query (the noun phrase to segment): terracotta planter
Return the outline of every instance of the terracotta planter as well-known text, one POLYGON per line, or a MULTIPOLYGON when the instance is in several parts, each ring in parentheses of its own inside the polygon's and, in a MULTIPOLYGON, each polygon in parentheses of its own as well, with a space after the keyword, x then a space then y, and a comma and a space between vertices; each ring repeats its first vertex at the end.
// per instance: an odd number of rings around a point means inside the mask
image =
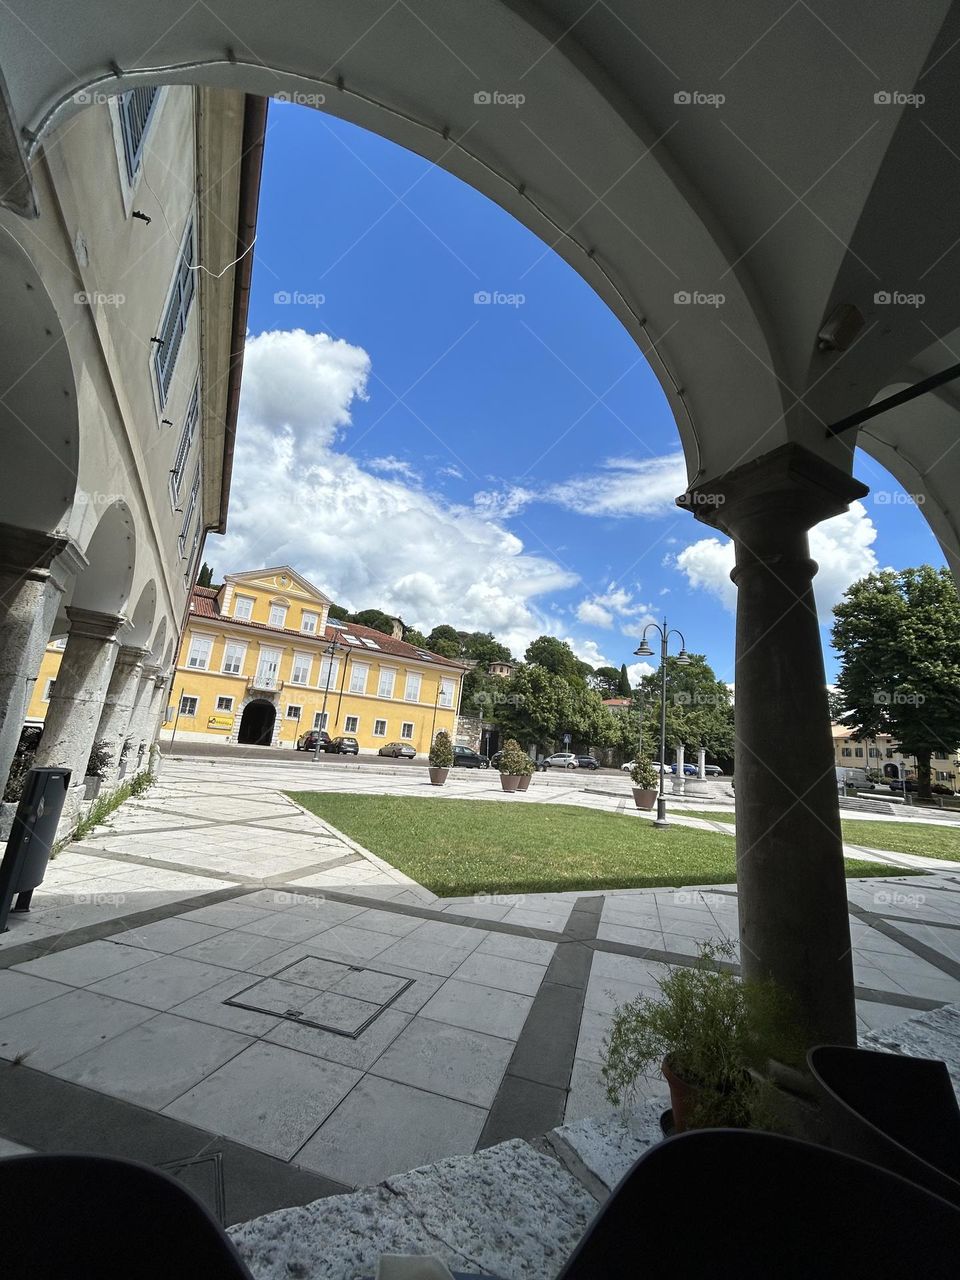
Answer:
POLYGON ((526 791, 529 787, 531 779, 531 774, 520 775, 520 779, 517 788, 518 791, 526 791))
POLYGON ((636 808, 644 810, 651 810, 656 802, 658 793, 656 789, 651 789, 632 787, 636 808))
POLYGON ((696 1107, 698 1099, 702 1091, 696 1086, 689 1083, 676 1075, 669 1065, 669 1061, 666 1057, 661 1064, 661 1071, 669 1087, 675 1134, 683 1132, 690 1126, 691 1117, 696 1107))
POLYGON ((444 784, 450 770, 446 768, 439 768, 430 766, 429 771, 430 783, 435 786, 439 786, 444 784))
POLYGON ((521 780, 521 775, 514 775, 501 773, 500 777, 502 788, 505 792, 513 792, 517 791, 521 780))

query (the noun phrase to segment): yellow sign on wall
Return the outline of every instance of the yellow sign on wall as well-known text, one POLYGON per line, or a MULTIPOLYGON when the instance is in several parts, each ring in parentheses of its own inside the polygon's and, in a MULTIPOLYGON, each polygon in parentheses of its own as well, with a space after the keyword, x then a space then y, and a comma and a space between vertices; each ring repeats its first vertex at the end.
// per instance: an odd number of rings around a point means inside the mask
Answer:
POLYGON ((208 717, 208 728, 215 729, 228 729, 232 728, 233 722, 233 716, 226 714, 213 714, 208 717))

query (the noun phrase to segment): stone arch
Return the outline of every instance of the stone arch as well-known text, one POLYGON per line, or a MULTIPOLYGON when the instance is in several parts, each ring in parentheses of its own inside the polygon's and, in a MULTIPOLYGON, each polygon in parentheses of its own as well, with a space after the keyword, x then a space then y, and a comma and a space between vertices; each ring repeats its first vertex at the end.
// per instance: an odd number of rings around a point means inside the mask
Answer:
POLYGON ((100 518, 86 548, 87 565, 76 578, 70 601, 72 607, 108 614, 122 614, 127 607, 134 576, 136 553, 136 533, 132 512, 125 501, 118 499, 110 503, 100 518))
POLYGON ((155 580, 151 579, 142 589, 134 609, 129 619, 129 627, 123 636, 124 644, 131 647, 150 648, 149 639, 153 630, 157 601, 157 589, 155 580))
POLYGON ((237 740, 239 744, 269 746, 274 745, 278 728, 279 717, 276 703, 261 696, 244 699, 236 732, 237 740))

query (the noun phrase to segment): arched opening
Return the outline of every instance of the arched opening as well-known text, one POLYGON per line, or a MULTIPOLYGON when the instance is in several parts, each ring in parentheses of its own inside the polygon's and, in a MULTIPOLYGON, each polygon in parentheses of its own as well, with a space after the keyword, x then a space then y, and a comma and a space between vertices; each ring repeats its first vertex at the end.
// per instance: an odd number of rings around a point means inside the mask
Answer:
POLYGON ((276 707, 271 703, 264 700, 257 700, 248 704, 242 714, 238 737, 238 742, 243 745, 252 745, 267 746, 271 745, 276 717, 276 707))
MULTIPOLYGON (((117 501, 108 508, 100 519, 86 548, 88 564, 77 578, 70 602, 73 606, 107 614, 122 614, 127 606, 133 579, 136 550, 136 537, 132 513, 125 502, 117 501)), ((145 589, 140 601, 141 619, 154 608, 149 590, 145 589)), ((144 632, 150 631, 148 622, 144 632)))

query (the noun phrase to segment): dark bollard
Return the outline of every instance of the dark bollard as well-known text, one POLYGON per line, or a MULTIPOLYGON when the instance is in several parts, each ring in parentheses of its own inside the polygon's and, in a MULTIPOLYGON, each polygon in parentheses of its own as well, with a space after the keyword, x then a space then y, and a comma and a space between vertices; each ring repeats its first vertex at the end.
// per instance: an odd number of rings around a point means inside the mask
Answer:
POLYGON ((17 896, 16 912, 29 910, 33 890, 42 883, 70 782, 70 770, 59 768, 32 768, 27 775, 0 868, 0 932, 6 931, 8 916, 13 898, 17 896))

